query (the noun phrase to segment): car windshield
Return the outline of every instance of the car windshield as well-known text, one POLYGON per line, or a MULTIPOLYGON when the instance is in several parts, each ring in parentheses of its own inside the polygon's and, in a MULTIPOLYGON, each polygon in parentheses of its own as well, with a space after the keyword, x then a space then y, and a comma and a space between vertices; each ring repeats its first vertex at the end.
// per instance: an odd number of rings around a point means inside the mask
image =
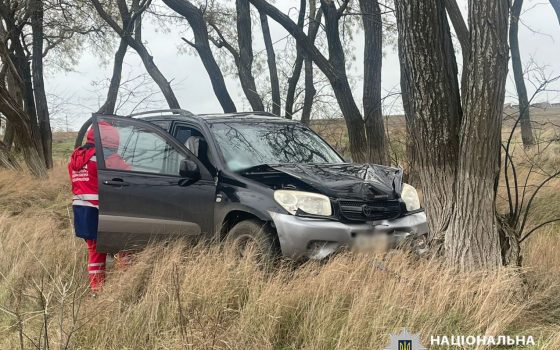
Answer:
POLYGON ((221 150, 228 168, 233 171, 237 171, 263 164, 302 163, 342 163, 343 161, 335 151, 311 130, 299 124, 293 123, 259 122, 229 122, 227 123, 215 123, 211 125, 211 129, 221 150))

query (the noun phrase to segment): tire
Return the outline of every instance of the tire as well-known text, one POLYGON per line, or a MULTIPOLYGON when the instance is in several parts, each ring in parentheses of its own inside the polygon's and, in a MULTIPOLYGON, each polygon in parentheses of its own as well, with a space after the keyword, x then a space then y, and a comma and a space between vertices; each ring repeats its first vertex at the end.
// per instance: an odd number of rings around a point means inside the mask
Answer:
POLYGON ((269 262, 275 259, 279 254, 276 232, 266 223, 256 219, 247 219, 236 224, 231 228, 226 237, 226 243, 233 246, 236 252, 240 257, 244 257, 252 248, 254 255, 259 262, 269 262))

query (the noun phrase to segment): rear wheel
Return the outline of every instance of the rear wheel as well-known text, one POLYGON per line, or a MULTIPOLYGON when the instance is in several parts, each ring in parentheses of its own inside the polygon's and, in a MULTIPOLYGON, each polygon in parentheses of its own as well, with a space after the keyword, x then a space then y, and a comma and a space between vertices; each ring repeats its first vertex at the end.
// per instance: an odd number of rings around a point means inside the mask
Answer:
POLYGON ((279 252, 275 230, 269 224, 256 219, 248 219, 235 224, 227 234, 226 243, 232 245, 236 252, 242 257, 252 254, 261 262, 270 261, 277 257, 279 252))

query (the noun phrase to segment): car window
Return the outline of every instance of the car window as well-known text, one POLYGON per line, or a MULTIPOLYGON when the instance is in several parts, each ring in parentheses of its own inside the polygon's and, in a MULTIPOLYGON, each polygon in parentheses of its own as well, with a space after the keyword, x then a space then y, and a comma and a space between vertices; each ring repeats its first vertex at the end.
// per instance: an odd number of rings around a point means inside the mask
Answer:
POLYGON ((205 167, 212 172, 215 170, 214 158, 206 140, 202 133, 196 128, 186 125, 178 125, 175 129, 174 136, 180 143, 184 144, 187 149, 200 160, 205 167))
POLYGON ((185 159, 185 156, 161 136, 151 129, 127 121, 101 120, 98 124, 101 142, 105 163, 105 167, 109 169, 133 171, 169 175, 179 175, 179 168, 181 160, 185 159))
POLYGON ((340 163, 344 160, 327 144, 311 130, 296 123, 241 122, 212 123, 211 130, 223 155, 225 161, 228 168, 233 171, 241 170, 262 164, 297 163, 309 164, 314 163, 340 163))

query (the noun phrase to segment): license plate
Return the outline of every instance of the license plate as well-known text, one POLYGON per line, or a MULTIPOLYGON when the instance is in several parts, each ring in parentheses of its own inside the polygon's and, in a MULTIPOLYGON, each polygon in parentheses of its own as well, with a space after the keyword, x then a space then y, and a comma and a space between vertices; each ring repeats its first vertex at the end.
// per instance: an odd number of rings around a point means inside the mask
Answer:
POLYGON ((379 253, 387 251, 389 248, 389 237, 386 233, 381 233, 369 234, 365 233, 363 234, 358 234, 355 239, 354 248, 361 252, 377 252, 379 253))

